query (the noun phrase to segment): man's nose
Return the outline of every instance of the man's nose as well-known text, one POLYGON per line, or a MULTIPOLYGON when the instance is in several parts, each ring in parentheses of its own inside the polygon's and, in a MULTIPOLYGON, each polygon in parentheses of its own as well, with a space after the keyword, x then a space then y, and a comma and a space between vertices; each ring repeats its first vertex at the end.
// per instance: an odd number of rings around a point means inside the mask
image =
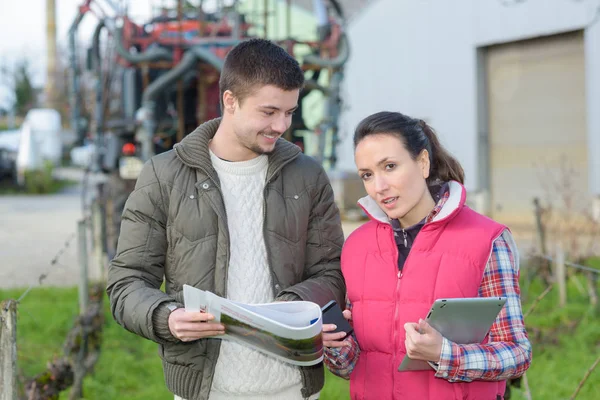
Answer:
POLYGON ((290 118, 285 115, 281 115, 276 117, 275 121, 272 122, 271 128, 273 131, 279 134, 283 134, 289 127, 291 123, 291 118, 290 118))

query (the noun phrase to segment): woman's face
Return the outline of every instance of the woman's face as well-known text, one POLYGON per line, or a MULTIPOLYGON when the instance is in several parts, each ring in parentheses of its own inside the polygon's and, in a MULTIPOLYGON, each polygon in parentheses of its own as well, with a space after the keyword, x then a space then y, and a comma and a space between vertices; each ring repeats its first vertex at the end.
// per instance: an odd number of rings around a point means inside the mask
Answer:
POLYGON ((399 219, 403 227, 414 225, 424 218, 423 211, 427 215, 432 200, 427 187, 426 179, 429 175, 430 164, 428 152, 424 149, 414 161, 402 141, 396 135, 383 133, 367 136, 358 143, 355 150, 355 160, 359 175, 363 181, 366 191, 378 204, 390 219, 399 219))

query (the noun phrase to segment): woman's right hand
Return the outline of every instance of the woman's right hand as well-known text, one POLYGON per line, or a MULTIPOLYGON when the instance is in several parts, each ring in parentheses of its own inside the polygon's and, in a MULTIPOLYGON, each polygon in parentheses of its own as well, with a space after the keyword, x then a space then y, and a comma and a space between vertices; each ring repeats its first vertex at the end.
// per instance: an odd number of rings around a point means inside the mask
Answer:
MULTIPOLYGON (((335 324, 324 324, 322 328, 322 332, 323 344, 325 347, 340 348, 338 347, 350 346, 350 342, 346 340, 346 341, 342 340, 347 336, 345 332, 329 333, 337 328, 335 324)), ((351 320, 351 310, 344 310, 343 313, 344 317, 349 321, 351 320)))

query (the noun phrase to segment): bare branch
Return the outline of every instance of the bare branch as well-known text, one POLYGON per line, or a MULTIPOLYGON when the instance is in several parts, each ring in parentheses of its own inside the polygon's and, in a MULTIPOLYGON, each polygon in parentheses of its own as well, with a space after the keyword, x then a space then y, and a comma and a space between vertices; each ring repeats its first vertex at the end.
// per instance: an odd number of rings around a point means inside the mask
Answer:
POLYGON ((550 284, 534 301, 526 313, 524 314, 523 319, 527 318, 536 307, 541 300, 550 292, 553 287, 553 284, 550 284))
POLYGON ((570 400, 574 400, 577 396, 581 389, 584 385, 588 378, 596 367, 600 362, 600 356, 599 356, 588 370, 585 375, 584 377, 579 384, 577 388, 571 397, 570 400))

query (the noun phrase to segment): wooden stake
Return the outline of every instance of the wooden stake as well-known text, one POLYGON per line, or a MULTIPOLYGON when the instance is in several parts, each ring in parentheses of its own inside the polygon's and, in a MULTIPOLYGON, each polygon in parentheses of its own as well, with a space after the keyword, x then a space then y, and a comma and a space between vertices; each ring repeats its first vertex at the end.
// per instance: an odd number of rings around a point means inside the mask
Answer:
POLYGON ((17 400, 17 347, 16 343, 17 339, 17 302, 14 300, 7 300, 0 303, 0 400, 17 400))

